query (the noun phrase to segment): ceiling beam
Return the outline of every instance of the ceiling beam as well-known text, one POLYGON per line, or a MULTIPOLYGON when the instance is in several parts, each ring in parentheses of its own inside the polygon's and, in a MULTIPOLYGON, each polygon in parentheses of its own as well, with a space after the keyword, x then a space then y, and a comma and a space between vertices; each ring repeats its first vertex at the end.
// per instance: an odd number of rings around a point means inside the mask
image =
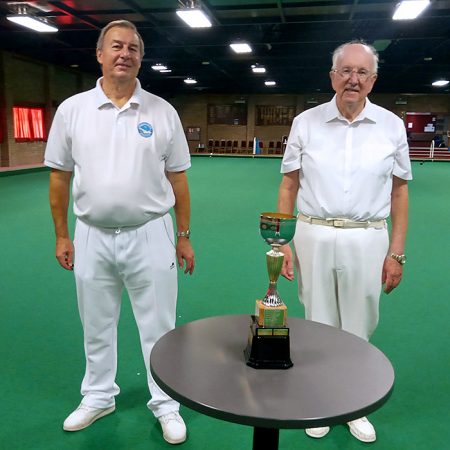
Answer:
POLYGON ((64 12, 65 14, 70 16, 76 18, 87 25, 93 28, 98 30, 102 28, 101 27, 98 23, 98 22, 92 20, 87 20, 78 13, 77 11, 60 1, 49 1, 48 3, 53 7, 58 10, 64 12))
POLYGON ((286 19, 283 8, 282 1, 283 0, 277 0, 277 6, 279 11, 280 17, 282 23, 286 23, 286 19))

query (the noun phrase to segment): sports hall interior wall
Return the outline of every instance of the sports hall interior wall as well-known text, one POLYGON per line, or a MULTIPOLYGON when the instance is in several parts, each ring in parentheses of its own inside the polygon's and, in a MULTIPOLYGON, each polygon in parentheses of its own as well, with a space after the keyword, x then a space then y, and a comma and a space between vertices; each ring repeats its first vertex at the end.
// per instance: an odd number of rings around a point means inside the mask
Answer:
MULTIPOLYGON (((14 139, 12 106, 45 107, 45 127, 48 133, 55 112, 59 104, 67 97, 91 88, 95 85, 96 77, 91 74, 86 74, 74 69, 48 64, 26 57, 0 50, 0 168, 41 165, 45 148, 45 142, 18 142, 14 139)), ((166 98, 177 109, 184 127, 200 127, 200 141, 190 143, 190 148, 193 152, 200 142, 206 145, 209 139, 219 139, 245 141, 251 141, 255 136, 264 141, 280 141, 281 137, 289 133, 290 125, 255 126, 256 105, 295 106, 297 114, 306 109, 329 100, 332 96, 331 86, 329 93, 295 94, 273 94, 247 95, 243 93, 228 95, 193 92, 193 94, 166 98), (207 109, 209 104, 247 104, 247 125, 208 125, 207 109)), ((392 111, 401 117, 408 111, 450 114, 450 96, 446 94, 390 94, 376 93, 376 87, 370 97, 372 101, 392 111)))

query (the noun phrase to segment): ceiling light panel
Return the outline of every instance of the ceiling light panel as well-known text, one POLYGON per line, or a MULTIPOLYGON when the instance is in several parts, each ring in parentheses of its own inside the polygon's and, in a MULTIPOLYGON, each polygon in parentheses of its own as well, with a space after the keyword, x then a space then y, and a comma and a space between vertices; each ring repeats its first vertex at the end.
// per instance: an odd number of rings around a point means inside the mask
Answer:
POLYGON ((252 49, 250 45, 246 43, 231 43, 230 46, 234 52, 238 53, 239 54, 251 53, 252 51, 252 49))
POLYGON ((435 87, 441 87, 445 86, 449 84, 449 80, 446 80, 442 79, 434 82, 431 84, 435 87))
POLYGON ((8 20, 19 25, 38 32, 57 32, 58 28, 52 24, 48 22, 45 18, 40 18, 35 14, 40 12, 24 2, 20 3, 16 2, 11 2, 7 4, 13 13, 6 16, 8 20))
POLYGON ((263 66, 256 65, 252 65, 252 72, 255 73, 264 73, 266 72, 266 68, 263 66))
POLYGON ((10 21, 27 28, 40 32, 56 32, 59 30, 56 27, 32 17, 24 15, 10 15, 6 17, 10 21))
POLYGON ((416 18, 429 6, 430 2, 429 0, 405 0, 398 4, 393 16, 393 20, 411 20, 416 18))
POLYGON ((208 28, 212 26, 212 24, 208 16, 199 8, 186 8, 184 9, 180 9, 176 11, 176 14, 187 24, 192 28, 208 28))
POLYGON ((158 63, 156 64, 151 66, 152 69, 156 71, 161 71, 169 69, 167 68, 168 67, 162 64, 158 63))

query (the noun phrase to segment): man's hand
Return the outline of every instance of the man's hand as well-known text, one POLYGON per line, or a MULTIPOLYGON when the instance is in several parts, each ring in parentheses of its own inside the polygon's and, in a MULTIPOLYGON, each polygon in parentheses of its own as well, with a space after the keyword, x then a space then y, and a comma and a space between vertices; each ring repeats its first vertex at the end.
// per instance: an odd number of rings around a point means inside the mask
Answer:
POLYGON ((384 292, 388 294, 395 288, 400 284, 402 278, 403 270, 403 266, 398 262, 394 259, 389 256, 387 256, 384 261, 382 273, 382 282, 384 286, 384 292))
POLYGON ((73 270, 73 263, 74 249, 72 241, 68 238, 62 238, 60 237, 56 239, 56 257, 59 263, 64 269, 69 270, 73 270))
POLYGON ((188 273, 192 275, 195 266, 194 253, 192 246, 189 239, 185 237, 179 237, 177 241, 176 250, 176 254, 179 268, 182 269, 184 268, 184 263, 186 263, 184 274, 188 273))
POLYGON ((280 251, 285 254, 284 258, 283 263, 281 270, 281 275, 290 281, 294 280, 294 273, 293 256, 291 248, 288 244, 281 247, 280 246, 280 251))

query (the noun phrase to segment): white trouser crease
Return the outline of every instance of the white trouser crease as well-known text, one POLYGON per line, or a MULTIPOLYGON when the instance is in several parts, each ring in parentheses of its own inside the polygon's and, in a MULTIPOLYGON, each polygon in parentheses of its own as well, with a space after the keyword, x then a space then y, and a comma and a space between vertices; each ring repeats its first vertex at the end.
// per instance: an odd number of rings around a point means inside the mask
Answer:
POLYGON ((351 228, 345 229, 309 224, 298 220, 294 242, 296 257, 296 263, 299 275, 299 297, 305 308, 305 318, 330 325, 352 333, 367 341, 377 326, 379 315, 378 309, 381 290, 382 267, 388 250, 389 241, 387 228, 351 228))
POLYGON ((173 239, 173 225, 170 215, 166 214, 139 227, 129 228, 121 228, 120 231, 94 227, 78 220, 76 225, 74 242, 75 250, 75 259, 74 270, 77 290, 79 310, 84 332, 84 344, 86 359, 86 369, 81 388, 83 403, 90 407, 105 408, 112 406, 120 390, 115 381, 117 369, 117 328, 120 312, 123 288, 127 290, 139 332, 142 353, 144 358, 151 398, 147 405, 156 417, 179 410, 179 403, 173 400, 158 387, 150 373, 149 362, 151 351, 157 339, 175 327, 177 290, 177 275, 175 249, 173 239))

